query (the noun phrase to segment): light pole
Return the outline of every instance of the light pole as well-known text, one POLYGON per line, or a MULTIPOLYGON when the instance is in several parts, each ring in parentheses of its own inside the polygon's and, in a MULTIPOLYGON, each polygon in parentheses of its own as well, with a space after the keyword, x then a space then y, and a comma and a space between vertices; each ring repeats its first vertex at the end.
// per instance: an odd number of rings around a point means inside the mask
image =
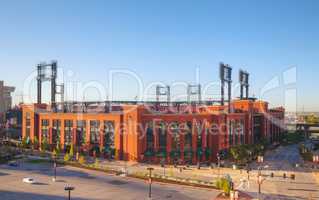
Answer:
POLYGON ((261 192, 261 186, 264 180, 262 177, 262 175, 258 175, 258 196, 260 196, 261 192))
POLYGON ((54 155, 53 158, 53 164, 54 174, 54 178, 52 180, 54 183, 56 180, 56 176, 57 170, 56 172, 57 164, 56 159, 56 155, 54 155))
POLYGON ((75 188, 71 186, 67 186, 63 189, 66 189, 64 190, 68 192, 68 200, 71 200, 71 190, 72 192, 75 188))
MULTIPOLYGON (((261 171, 262 167, 260 167, 258 167, 258 175, 257 179, 258 177, 257 183, 258 181, 258 198, 260 196, 261 192, 261 186, 265 180, 266 179, 263 179, 261 171)), ((268 166, 264 166, 263 168, 266 168, 264 169, 268 168, 268 166)))
POLYGON ((251 168, 247 167, 247 179, 249 182, 250 178, 250 169, 251 168))
POLYGON ((53 182, 57 181, 56 180, 57 168, 56 170, 57 166, 57 163, 55 159, 54 161, 54 175, 53 182))
POLYGON ((219 153, 217 153, 217 158, 218 164, 217 162, 218 168, 218 178, 220 178, 220 160, 221 158, 219 153))
POLYGON ((153 198, 152 197, 152 171, 155 169, 150 167, 146 169, 149 170, 149 199, 153 198))
POLYGON ((161 165, 163 168, 163 172, 164 178, 166 175, 166 173, 165 166, 166 168, 165 163, 165 159, 162 159, 161 161, 161 165))

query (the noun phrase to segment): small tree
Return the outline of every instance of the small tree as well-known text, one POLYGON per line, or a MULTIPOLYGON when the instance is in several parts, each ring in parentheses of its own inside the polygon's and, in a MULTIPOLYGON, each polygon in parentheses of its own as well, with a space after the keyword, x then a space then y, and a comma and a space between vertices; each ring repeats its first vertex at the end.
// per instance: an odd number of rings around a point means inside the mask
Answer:
POLYGON ((230 152, 232 157, 235 161, 237 164, 239 160, 240 160, 241 156, 240 148, 237 146, 233 147, 231 147, 230 152))
POLYGON ((99 158, 95 158, 94 168, 95 166, 95 168, 99 168, 100 164, 99 160, 97 159, 99 158))
POLYGON ((61 152, 61 147, 59 142, 57 142, 55 149, 58 156, 61 152))
POLYGON ((67 153, 66 155, 65 153, 64 160, 66 162, 67 162, 71 160, 71 156, 67 153))
POLYGON ((22 144, 22 148, 28 148, 30 143, 29 144, 29 140, 28 137, 24 137, 21 144, 22 144))
POLYGON ((59 153, 58 152, 55 147, 52 153, 52 157, 55 159, 58 158, 59 153))
POLYGON ((238 146, 232 147, 230 150, 230 152, 232 157, 235 161, 237 164, 239 161, 244 162, 248 157, 248 153, 247 149, 244 145, 240 145, 238 146))
POLYGON ((73 158, 74 156, 74 146, 75 145, 71 144, 69 152, 70 157, 73 158))
POLYGON ((86 162, 85 156, 84 155, 80 155, 78 162, 82 165, 84 165, 86 162))
POLYGON ((43 138, 42 143, 41 150, 44 151, 48 151, 49 149, 49 145, 47 139, 48 138, 43 138))
POLYGON ((217 188, 221 190, 227 195, 231 194, 230 193, 231 187, 231 182, 225 178, 220 178, 222 179, 217 180, 216 185, 217 188))

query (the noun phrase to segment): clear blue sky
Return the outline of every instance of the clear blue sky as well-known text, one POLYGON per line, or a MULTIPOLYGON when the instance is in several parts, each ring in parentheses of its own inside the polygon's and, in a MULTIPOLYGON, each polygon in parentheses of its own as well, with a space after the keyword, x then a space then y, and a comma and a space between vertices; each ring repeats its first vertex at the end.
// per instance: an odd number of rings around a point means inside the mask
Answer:
MULTIPOLYGON (((314 0, 232 1, 163 1, 148 0, 142 1, 58 1, 15 1, 1 1, 0 12, 0 77, 9 85, 16 86, 15 102, 19 101, 26 79, 34 69, 38 62, 56 59, 64 71, 71 70, 75 72, 71 79, 85 83, 93 80, 107 86, 109 69, 130 69, 138 74, 146 85, 153 81, 160 81, 170 84, 176 81, 194 82, 196 65, 200 70, 200 82, 204 84, 218 80, 218 63, 222 61, 233 66, 234 83, 238 81, 238 69, 243 68, 249 71, 251 75, 252 94, 258 95, 267 82, 275 77, 282 77, 283 72, 292 67, 297 67, 297 82, 287 85, 280 83, 280 87, 265 94, 263 98, 270 101, 273 106, 284 105, 290 98, 283 98, 286 89, 297 90, 297 106, 306 110, 319 110, 318 76, 319 72, 319 1, 314 0)), ((115 99, 133 99, 136 93, 134 81, 122 77, 117 79, 115 89, 115 99)), ((88 91, 86 99, 97 98, 93 91, 88 91)), ((31 93, 26 95, 34 96, 35 84, 31 93)), ((183 89, 175 89, 177 93, 183 93, 183 89)), ((212 94, 219 93, 216 88, 212 94)))

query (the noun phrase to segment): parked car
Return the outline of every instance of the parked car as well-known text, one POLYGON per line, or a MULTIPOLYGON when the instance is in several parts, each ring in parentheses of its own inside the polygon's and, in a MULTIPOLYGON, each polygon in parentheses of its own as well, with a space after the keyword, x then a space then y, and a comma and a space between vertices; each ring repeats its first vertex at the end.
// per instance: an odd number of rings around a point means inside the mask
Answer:
POLYGON ((27 178, 23 178, 23 183, 34 184, 35 182, 33 178, 25 177, 27 178))
POLYGON ((18 167, 18 163, 16 161, 12 161, 7 164, 11 167, 18 167))

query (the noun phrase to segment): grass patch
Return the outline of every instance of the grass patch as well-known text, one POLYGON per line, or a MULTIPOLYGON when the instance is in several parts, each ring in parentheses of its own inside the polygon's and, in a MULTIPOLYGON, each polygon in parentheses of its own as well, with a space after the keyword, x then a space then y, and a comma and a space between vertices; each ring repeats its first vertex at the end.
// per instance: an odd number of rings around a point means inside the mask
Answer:
POLYGON ((283 141, 283 143, 284 145, 297 144, 300 142, 304 141, 305 138, 304 137, 302 134, 295 132, 289 132, 284 136, 283 141))
POLYGON ((38 164, 49 163, 50 161, 49 160, 41 159, 29 159, 25 161, 30 164, 38 164))

